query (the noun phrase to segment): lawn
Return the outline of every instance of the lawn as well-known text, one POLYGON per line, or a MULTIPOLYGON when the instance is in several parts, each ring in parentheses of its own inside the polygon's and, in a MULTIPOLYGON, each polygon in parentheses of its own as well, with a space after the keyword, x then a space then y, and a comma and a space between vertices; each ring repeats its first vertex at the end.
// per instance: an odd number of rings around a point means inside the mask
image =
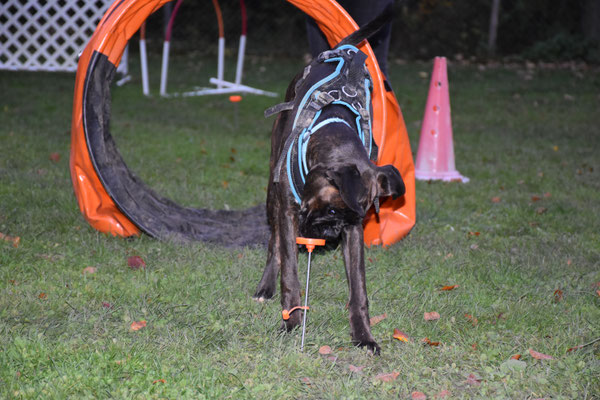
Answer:
MULTIPOLYGON (((146 236, 130 239, 115 238, 93 230, 79 213, 69 177, 70 124, 74 74, 0 72, 0 232, 7 237, 0 241, 0 398, 375 398, 432 398, 600 399, 600 127, 600 76, 597 69, 570 67, 554 68, 520 65, 487 67, 450 63, 449 71, 456 163, 460 172, 472 180, 467 184, 417 181, 417 225, 405 239, 391 247, 366 250, 367 277, 371 316, 387 316, 371 328, 383 351, 379 358, 351 346, 347 316, 347 288, 340 249, 313 257, 310 308, 305 353, 299 353, 300 333, 281 334, 279 297, 262 305, 251 299, 266 259, 265 248, 230 249, 202 243, 159 242, 146 236), (141 256, 146 267, 130 268, 128 257, 141 256), (408 343, 393 338, 395 328, 407 334, 408 343), (441 318, 427 322, 423 313, 436 311, 441 318), (146 326, 134 331, 131 324, 146 320, 146 326), (536 352, 553 357, 542 360, 536 352)), ((261 113, 280 99, 247 95, 235 106, 225 96, 164 99, 157 97, 158 59, 151 64, 153 98, 142 97, 137 62, 132 55, 132 83, 113 89, 112 132, 129 167, 157 192, 187 206, 241 209, 265 202, 271 121, 261 113)), ((390 61, 390 79, 398 97, 415 153, 432 64, 390 61)), ((297 60, 249 59, 245 83, 282 94, 292 76, 303 66, 297 60)), ((179 55, 168 87, 174 91, 205 85, 215 66, 179 55)), ((301 255, 300 266, 303 278, 306 258, 301 255)))

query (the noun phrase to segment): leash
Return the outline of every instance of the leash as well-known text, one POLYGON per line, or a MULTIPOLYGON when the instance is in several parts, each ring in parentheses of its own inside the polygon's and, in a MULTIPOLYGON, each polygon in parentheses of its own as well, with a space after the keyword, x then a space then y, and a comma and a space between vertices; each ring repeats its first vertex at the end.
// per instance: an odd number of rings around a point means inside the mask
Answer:
POLYGON ((296 237, 296 243, 301 245, 305 245, 308 252, 307 277, 306 280, 305 297, 304 306, 296 306, 289 310, 282 310, 282 318, 285 320, 289 320, 291 313, 295 311, 300 309, 304 310, 303 315, 302 331, 301 346, 301 352, 303 352, 305 338, 306 324, 307 312, 309 309, 308 305, 309 289, 310 272, 311 262, 311 256, 312 252, 316 246, 321 246, 325 245, 325 240, 323 239, 306 238, 302 237, 296 237))

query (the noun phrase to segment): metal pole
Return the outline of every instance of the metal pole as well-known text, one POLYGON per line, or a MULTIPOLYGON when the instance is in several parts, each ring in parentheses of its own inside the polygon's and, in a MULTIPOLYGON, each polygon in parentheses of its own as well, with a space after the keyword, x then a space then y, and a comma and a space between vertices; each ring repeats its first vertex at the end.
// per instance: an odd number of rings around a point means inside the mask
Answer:
POLYGON ((309 289, 310 269, 311 263, 311 256, 312 252, 309 252, 308 255, 307 276, 306 281, 305 298, 303 314, 302 339, 301 337, 301 352, 303 352, 305 338, 306 322, 307 313, 308 309, 307 310, 308 305, 309 289))

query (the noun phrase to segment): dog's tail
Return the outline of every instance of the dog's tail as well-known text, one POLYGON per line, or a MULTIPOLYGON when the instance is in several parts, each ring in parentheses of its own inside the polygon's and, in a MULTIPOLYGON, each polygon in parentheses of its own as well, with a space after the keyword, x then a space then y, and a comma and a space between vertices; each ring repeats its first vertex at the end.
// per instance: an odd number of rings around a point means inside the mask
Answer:
POLYGON ((340 41, 335 47, 339 47, 343 45, 351 45, 356 46, 360 44, 363 40, 367 39, 377 32, 385 25, 391 21, 394 13, 393 10, 393 6, 389 4, 378 16, 358 30, 349 35, 340 41))

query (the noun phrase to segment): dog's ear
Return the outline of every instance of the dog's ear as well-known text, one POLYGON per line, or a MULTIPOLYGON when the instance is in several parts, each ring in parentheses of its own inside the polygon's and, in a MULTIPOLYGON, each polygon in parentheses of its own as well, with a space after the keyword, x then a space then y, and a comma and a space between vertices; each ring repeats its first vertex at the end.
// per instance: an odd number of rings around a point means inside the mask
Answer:
POLYGON ((327 171, 327 178, 339 191, 342 199, 347 206, 362 217, 365 217, 365 211, 360 201, 367 196, 367 189, 362 182, 360 174, 356 166, 351 165, 349 166, 344 166, 336 170, 331 170, 327 171))
POLYGON ((380 167, 376 167, 376 174, 377 192, 376 197, 380 197, 391 196, 395 199, 400 196, 404 195, 406 190, 401 176, 398 170, 393 165, 385 165, 380 167))

